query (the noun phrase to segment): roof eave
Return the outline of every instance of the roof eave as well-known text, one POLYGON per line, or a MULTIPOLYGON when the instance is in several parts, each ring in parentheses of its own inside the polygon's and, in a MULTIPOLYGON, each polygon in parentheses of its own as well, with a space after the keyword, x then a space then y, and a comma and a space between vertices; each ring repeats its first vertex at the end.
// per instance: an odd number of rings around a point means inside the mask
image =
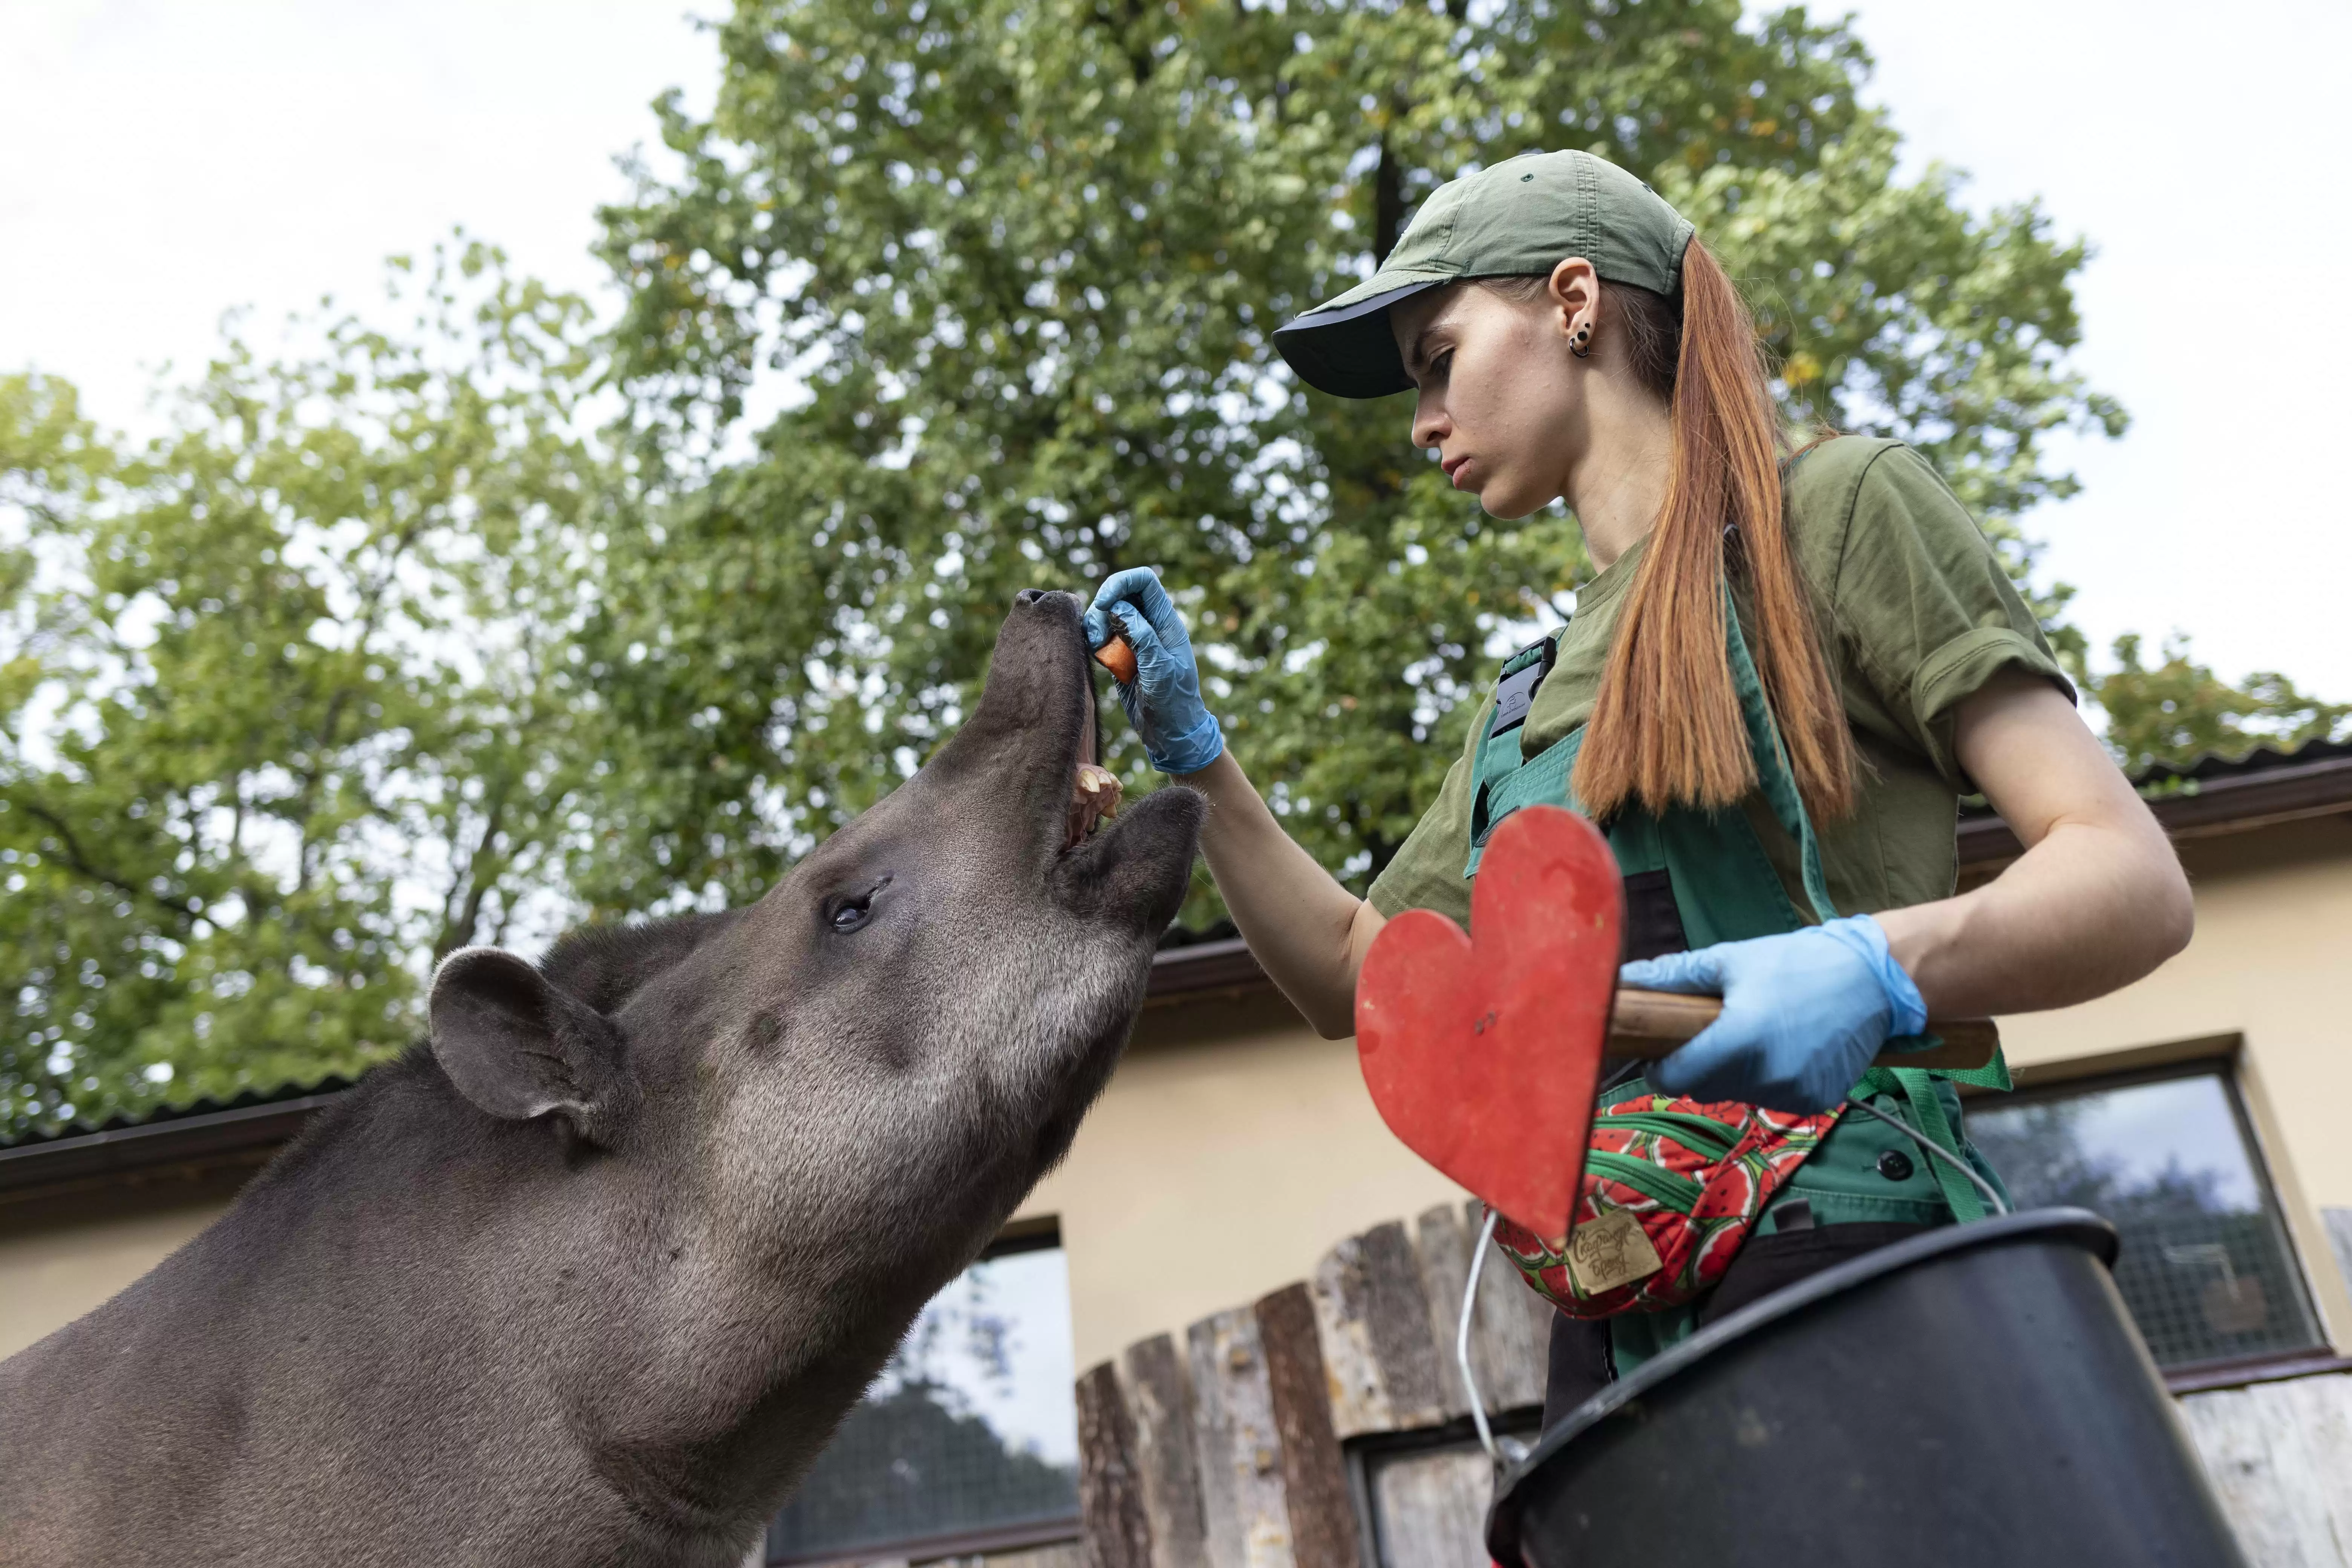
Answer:
MULTIPOLYGON (((2352 757, 2341 757, 2195 782, 2193 788, 2150 801, 2151 810, 2170 838, 2183 840, 2248 831, 2279 823, 2352 811, 2352 757)), ((1988 815, 1965 817, 1958 826, 1958 864, 1965 873, 1994 869, 2023 854, 2023 846, 2003 818, 1988 815)))

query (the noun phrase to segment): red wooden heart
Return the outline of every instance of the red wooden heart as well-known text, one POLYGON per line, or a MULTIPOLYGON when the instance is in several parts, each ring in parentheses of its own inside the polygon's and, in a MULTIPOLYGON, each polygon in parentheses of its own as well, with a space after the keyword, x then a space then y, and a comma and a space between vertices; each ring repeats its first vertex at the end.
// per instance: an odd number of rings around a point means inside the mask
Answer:
POLYGON ((1395 1135, 1432 1164, 1515 1221, 1549 1240, 1565 1237, 1579 1187, 1620 957, 1622 893, 1615 859, 1600 832, 1585 818, 1558 806, 1530 806, 1513 813, 1493 835, 1472 893, 1473 936, 1434 910, 1407 910, 1386 924, 1368 953, 1357 987, 1356 1019, 1360 1065, 1376 1106, 1395 1135))

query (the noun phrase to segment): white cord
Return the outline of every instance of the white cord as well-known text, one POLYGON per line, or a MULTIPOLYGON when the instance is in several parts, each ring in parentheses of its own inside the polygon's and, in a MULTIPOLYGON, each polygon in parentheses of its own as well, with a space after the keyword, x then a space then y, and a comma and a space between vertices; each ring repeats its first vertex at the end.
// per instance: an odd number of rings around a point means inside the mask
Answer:
POLYGON ((1897 1129, 1914 1141, 1927 1153, 1949 1164, 1974 1184, 1995 1214, 2005 1215, 2012 1212, 1996 1190, 1964 1161, 1897 1117, 1858 1099, 1849 1101, 1850 1108, 1862 1110, 1897 1129))
POLYGON ((1472 1366, 1469 1347, 1478 1289, 1486 1256, 1499 1218, 1498 1211, 1489 1207, 1474 1247, 1457 1331, 1456 1359, 1479 1441, 1497 1468, 1524 1459, 1526 1446, 1507 1436, 1498 1440, 1493 1434, 1472 1366))

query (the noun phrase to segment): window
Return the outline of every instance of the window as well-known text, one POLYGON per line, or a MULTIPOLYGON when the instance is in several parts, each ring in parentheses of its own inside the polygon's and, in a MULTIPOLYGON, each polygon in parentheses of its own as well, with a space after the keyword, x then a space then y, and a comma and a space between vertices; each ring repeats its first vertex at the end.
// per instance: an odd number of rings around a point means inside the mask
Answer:
POLYGON ((2099 1212, 2116 1225, 2123 1242, 2114 1278, 2158 1363, 2168 1369, 2322 1350, 2322 1338, 2270 1184, 2232 1085, 2220 1068, 1969 1100, 1968 1134, 2002 1176, 2021 1208, 2068 1204, 2099 1212))
POLYGON ((771 1564, 906 1558, 915 1547, 937 1555, 1071 1539, 1077 1533, 1077 1450, 1073 1356, 1065 1257, 1051 1234, 1001 1243, 927 1304, 903 1345, 770 1527, 766 1560, 771 1564))

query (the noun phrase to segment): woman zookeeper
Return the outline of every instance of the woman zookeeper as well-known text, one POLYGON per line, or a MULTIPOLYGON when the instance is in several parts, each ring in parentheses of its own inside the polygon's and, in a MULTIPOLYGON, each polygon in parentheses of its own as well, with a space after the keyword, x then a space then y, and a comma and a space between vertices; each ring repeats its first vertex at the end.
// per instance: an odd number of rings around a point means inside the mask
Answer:
POLYGON ((1705 1321, 1797 1278, 1927 1226, 1976 1216, 1993 1179, 1963 1138, 1958 1094, 1941 1075, 1869 1068, 1883 1045, 1936 1014, 1985 1016, 2071 1005, 2133 981, 2185 945, 2193 919, 2187 883, 2160 829, 2074 710, 2071 687, 1977 526, 1924 459, 1897 442, 1845 436, 1788 452, 1747 308, 1688 223, 1636 177, 1576 152, 1522 156, 1439 188, 1373 278, 1280 329, 1276 342, 1307 384, 1349 398, 1416 391, 1411 437, 1493 516, 1517 520, 1564 499, 1597 568, 1564 629, 1507 660, 1434 805, 1360 901, 1285 835, 1205 710, 1184 625, 1149 568, 1107 580, 1087 619, 1097 647, 1123 625, 1139 665, 1119 693, 1154 763, 1210 797, 1204 852, 1226 904, 1262 966, 1324 1036, 1350 1034, 1358 969, 1387 917, 1420 906, 1466 922, 1483 843, 1511 809, 1538 801, 1570 805, 1602 826, 1626 879, 1627 984, 1723 995, 1721 1018, 1676 1053, 1602 1091, 1579 1225, 1627 1209, 1640 1230, 1597 1278, 1510 1226, 1504 1243, 1558 1304, 1546 1421, 1705 1321), (1956 898, 1956 799, 1971 789, 1988 795, 2027 848, 1997 879, 1956 898), (1856 1097, 1905 1125, 1845 1111, 1856 1097))

